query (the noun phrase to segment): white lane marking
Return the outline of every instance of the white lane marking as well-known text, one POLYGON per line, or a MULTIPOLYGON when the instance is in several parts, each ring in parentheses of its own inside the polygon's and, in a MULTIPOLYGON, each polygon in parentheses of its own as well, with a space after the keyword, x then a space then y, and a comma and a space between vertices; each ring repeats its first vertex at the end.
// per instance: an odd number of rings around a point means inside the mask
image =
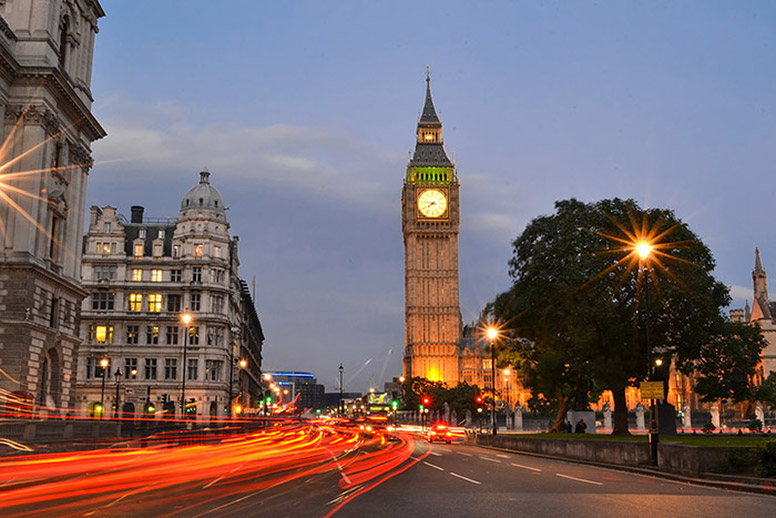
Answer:
POLYGON ((471 457, 474 455, 472 454, 459 451, 457 451, 458 454, 464 456, 471 457))
POLYGON ((450 472, 451 475, 474 484, 480 485, 482 483, 480 482, 461 475, 457 474, 453 472, 450 472))
POLYGON ((342 466, 337 459, 333 452, 332 452, 327 448, 325 448, 330 454, 332 458, 337 466, 342 477, 345 481, 347 484, 351 484, 351 480, 349 478, 345 473, 342 466))
POLYGON ((435 451, 431 451, 430 454, 434 456, 438 456, 436 457, 442 456, 442 454, 435 451))
POLYGON ((224 476, 220 476, 209 483, 201 487, 205 488, 209 488, 210 487, 217 482, 225 478, 224 476))
POLYGON ((424 464, 435 469, 442 471, 444 471, 444 468, 437 466, 428 462, 424 461, 424 464))
POLYGON ((575 477, 558 473, 556 473, 556 476, 564 478, 581 482, 596 485, 602 486, 604 484, 603 483, 575 477))
POLYGON ((533 467, 520 464, 512 463, 511 464, 512 466, 520 468, 526 469, 537 472, 541 472, 542 470, 538 468, 533 467))
POLYGON ((496 463, 501 463, 501 461, 500 460, 487 457, 480 456, 479 458, 483 460, 484 460, 496 463))
POLYGON ((497 454, 496 457, 507 459, 510 459, 511 457, 509 455, 503 454, 497 454))

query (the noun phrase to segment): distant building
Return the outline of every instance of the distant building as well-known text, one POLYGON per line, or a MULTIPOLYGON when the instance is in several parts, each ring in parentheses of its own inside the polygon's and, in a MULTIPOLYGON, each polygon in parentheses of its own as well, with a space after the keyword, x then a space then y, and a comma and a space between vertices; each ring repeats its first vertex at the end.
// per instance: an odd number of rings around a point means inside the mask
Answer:
POLYGON ((321 409, 324 407, 324 386, 318 383, 314 374, 305 372, 284 371, 268 372, 269 382, 275 384, 279 389, 273 396, 273 403, 276 404, 280 403, 285 404, 296 401, 295 405, 299 412, 321 409))
POLYGON ((92 164, 90 143, 107 135, 91 112, 93 97, 90 88, 94 48, 99 18, 106 15, 97 0, 43 0, 29 1, 10 0, 0 2, 0 108, 4 114, 1 163, 5 164, 0 179, 0 221, 2 248, 0 259, 0 407, 10 400, 21 399, 49 413, 65 413, 72 403, 76 351, 80 341, 78 325, 81 302, 85 294, 80 287, 80 239, 83 230, 88 174, 92 164))
POLYGON ((119 411, 128 416, 180 416, 184 376, 187 415, 199 419, 224 417, 232 406, 238 404, 247 411, 259 408, 263 333, 248 286, 239 278, 238 237, 230 237, 222 195, 210 183, 210 172, 200 172, 200 181, 184 195, 177 219, 145 219, 143 206, 133 206, 130 221, 117 214, 115 207, 92 207, 88 232, 83 241, 82 284, 89 295, 82 306, 81 330, 84 341, 78 356, 77 408, 90 415, 99 415, 101 402, 109 415, 116 411, 117 396, 119 411), (191 313, 192 319, 188 326, 182 320, 183 313, 191 313), (240 359, 246 360, 245 369, 239 366, 240 359), (107 360, 107 368, 100 366, 103 359, 107 360))

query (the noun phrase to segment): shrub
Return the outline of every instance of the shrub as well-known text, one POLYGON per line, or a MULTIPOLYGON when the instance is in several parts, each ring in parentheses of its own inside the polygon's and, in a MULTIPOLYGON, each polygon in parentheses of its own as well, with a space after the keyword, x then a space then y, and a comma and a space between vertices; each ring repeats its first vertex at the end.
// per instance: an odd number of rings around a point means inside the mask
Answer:
POLYGON ((713 432, 716 428, 711 422, 708 422, 703 426, 702 431, 705 433, 709 433, 713 432))
POLYGON ((758 419, 754 419, 749 423, 748 428, 750 431, 755 432, 761 432, 763 428, 763 423, 758 419))
POLYGON ((776 475, 776 439, 770 439, 772 440, 767 440, 755 446, 752 450, 752 455, 754 462, 754 469, 757 474, 761 476, 772 476, 776 475))

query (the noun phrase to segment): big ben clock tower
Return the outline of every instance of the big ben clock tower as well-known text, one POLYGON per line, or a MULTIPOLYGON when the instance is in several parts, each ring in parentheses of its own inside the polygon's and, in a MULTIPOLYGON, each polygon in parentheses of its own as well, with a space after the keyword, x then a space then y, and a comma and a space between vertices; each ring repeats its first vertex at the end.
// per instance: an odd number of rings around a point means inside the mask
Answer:
POLYGON ((415 152, 408 165, 402 193, 402 218, 405 249, 405 309, 406 343, 404 362, 404 376, 421 377, 454 385, 459 382, 459 346, 462 327, 459 300, 458 262, 459 204, 459 184, 454 165, 449 159, 443 147, 442 126, 434 107, 430 90, 430 75, 427 71, 426 80, 427 84, 424 108, 418 122, 415 152))

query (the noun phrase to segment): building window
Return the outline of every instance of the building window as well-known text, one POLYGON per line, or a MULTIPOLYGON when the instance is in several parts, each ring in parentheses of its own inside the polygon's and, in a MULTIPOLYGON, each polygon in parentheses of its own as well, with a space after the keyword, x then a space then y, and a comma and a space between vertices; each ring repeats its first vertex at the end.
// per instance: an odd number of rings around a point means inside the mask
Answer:
POLYGON ((90 325, 89 330, 89 339, 90 343, 103 344, 113 344, 113 325, 90 325))
POLYGON ((143 244, 135 244, 134 247, 134 258, 137 259, 141 259, 143 256, 143 244))
POLYGON ((224 327, 214 327, 208 329, 208 334, 207 338, 208 342, 208 345, 219 346, 223 344, 224 331, 224 327))
POLYGON ((167 380, 173 380, 177 379, 177 359, 173 358, 166 358, 165 361, 164 378, 167 380))
POLYGON ((142 294, 136 293, 129 293, 129 312, 140 312, 142 309, 142 301, 143 297, 142 294))
POLYGON ((137 379, 137 367, 138 363, 137 358, 125 358, 125 371, 124 376, 126 380, 133 379, 137 379))
POLYGON ((154 358, 145 358, 145 379, 149 380, 153 380, 157 379, 157 360, 154 358))
POLYGON ((158 230, 157 237, 159 239, 164 239, 165 237, 165 230, 160 230, 162 229, 158 230))
POLYGON ((148 294, 148 311, 153 313, 157 313, 161 312, 162 308, 162 294, 148 294))
POLYGON ((163 271, 160 269, 152 269, 151 272, 151 282, 162 282, 163 278, 163 271))
POLYGON ((157 243, 153 245, 153 256, 154 258, 158 258, 162 257, 163 249, 163 248, 162 244, 158 243, 157 243))
POLYGON ((173 282, 181 282, 182 280, 182 270, 176 269, 178 270, 171 270, 170 273, 170 281, 173 282))
POLYGON ((53 263, 58 263, 59 261, 60 236, 59 236, 62 225, 62 219, 53 215, 50 237, 49 250, 49 256, 53 263))
POLYGON ((103 242, 97 242, 96 245, 97 253, 100 253, 104 255, 116 254, 116 243, 107 242, 101 243, 103 242))
POLYGON ((151 345, 155 345, 159 343, 159 326, 147 326, 147 344, 151 345))
POLYGON ((201 282, 202 274, 202 268, 200 267, 193 267, 192 270, 192 281, 195 282, 201 282))
POLYGON ((221 379, 222 363, 224 362, 217 360, 205 360, 206 368, 205 379, 212 381, 220 381, 221 379))
POLYGON ((195 244, 194 247, 194 258, 202 258, 203 254, 204 246, 201 244, 195 244))
POLYGON ((114 294, 110 293, 96 293, 92 295, 92 310, 114 310, 114 294))
POLYGON ((188 359, 187 379, 192 380, 198 380, 198 359, 194 358, 195 359, 188 359))
POLYGON ((215 284, 221 284, 223 283, 224 275, 224 270, 220 269, 214 268, 212 269, 211 270, 211 282, 215 284))
POLYGON ((137 282, 141 282, 142 280, 142 270, 140 269, 132 269, 131 272, 131 280, 137 282))
POLYGON ((193 326, 189 328, 189 345, 198 345, 199 343, 199 330, 198 326, 193 326))
POLYGON ((181 312, 181 295, 177 294, 171 294, 167 296, 167 312, 181 312))
POLYGON ((95 376, 93 376, 95 359, 91 357, 87 357, 86 362, 86 368, 85 377, 86 379, 90 379, 95 376))
POLYGON ((138 237, 141 239, 145 239, 146 237, 146 230, 144 229, 139 229, 138 237))
POLYGON ((109 378, 110 372, 110 362, 108 359, 108 365, 104 370, 101 365, 101 361, 105 358, 97 358, 89 357, 87 359, 86 370, 85 374, 87 379, 92 378, 102 378, 104 375, 109 378))
POLYGON ((213 256, 216 258, 221 258, 221 247, 219 246, 214 246, 213 250, 213 256))
POLYGON ((111 280, 115 279, 117 270, 115 266, 100 265, 102 266, 95 266, 93 270, 94 270, 94 276, 95 280, 100 280, 104 279, 111 280))
POLYGON ((224 304, 224 297, 219 295, 211 296, 211 313, 222 313, 224 304))
POLYGON ((166 343, 169 345, 178 345, 178 326, 168 326, 166 329, 166 343))
POLYGON ((104 222, 104 233, 110 233, 111 231, 111 224, 110 222, 106 222, 105 224, 104 222))
POLYGON ((180 257, 181 253, 181 249, 180 245, 174 245, 173 248, 173 257, 177 258, 180 257))
POLYGON ((139 326, 135 325, 127 325, 127 344, 131 345, 135 345, 139 343, 139 326))
POLYGON ((191 294, 191 310, 194 311, 200 311, 201 301, 201 295, 199 294, 191 294))

